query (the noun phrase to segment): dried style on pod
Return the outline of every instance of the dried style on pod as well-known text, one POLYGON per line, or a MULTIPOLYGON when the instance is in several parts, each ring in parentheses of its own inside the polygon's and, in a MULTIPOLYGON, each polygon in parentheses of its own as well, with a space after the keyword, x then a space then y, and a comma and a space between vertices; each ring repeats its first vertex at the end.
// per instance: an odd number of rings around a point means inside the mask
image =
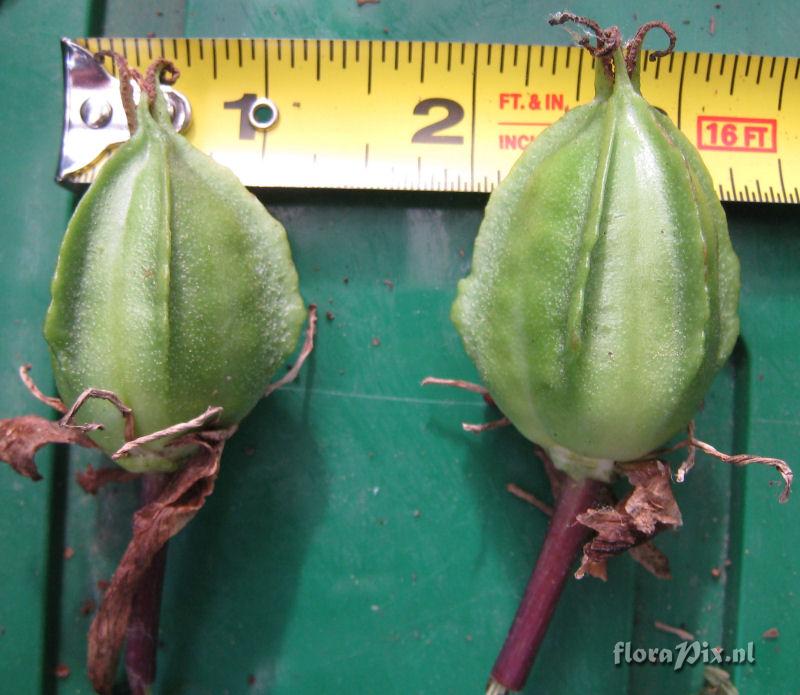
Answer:
POLYGON ((629 48, 630 75, 620 46, 597 63, 596 98, 589 104, 572 109, 525 151, 490 200, 476 241, 470 276, 460 282, 451 317, 497 406, 526 437, 545 448, 559 469, 600 478, 613 471, 612 462, 637 459, 664 443, 690 421, 717 371, 731 353, 738 334, 739 265, 728 236, 725 215, 708 174, 694 147, 667 117, 646 102, 639 92, 636 57, 629 48))
MULTIPOLYGON (((294 350, 306 315, 285 230, 227 168, 219 165, 174 131, 159 83, 163 76, 177 77, 177 69, 162 58, 154 62, 143 77, 118 55, 100 52, 116 61, 131 138, 113 154, 78 204, 67 229, 59 255, 45 327, 60 400, 42 396, 23 367, 20 373, 33 394, 65 415, 58 423, 31 416, 0 421, 0 457, 22 474, 39 479, 33 459, 36 449, 50 441, 101 448, 125 469, 88 470, 79 480, 91 492, 104 482, 143 473, 143 507, 135 514, 133 535, 90 630, 88 672, 97 692, 111 692, 119 650, 127 632, 127 671, 132 692, 145 693, 154 679, 160 592, 165 543, 195 515, 213 489, 224 444, 259 399, 275 389, 268 382, 294 350), (133 83, 141 87, 138 107, 133 100, 133 83)), ((312 306, 306 344, 292 371, 276 384, 293 378, 312 347, 316 313, 312 306)))
MULTIPOLYGON (((724 212, 699 153, 667 116, 644 99, 639 88, 639 49, 648 30, 660 28, 669 36, 669 48, 651 53, 653 60, 672 51, 676 37, 666 24, 650 21, 624 45, 617 27, 604 29, 591 20, 565 12, 553 16, 550 23, 576 22, 590 32, 579 43, 596 58, 595 99, 589 104, 573 108, 532 143, 491 196, 475 244, 471 273, 460 282, 451 316, 490 396, 505 417, 496 424, 511 424, 540 447, 558 484, 557 503, 544 547, 501 655, 497 660, 487 693, 522 689, 576 552, 595 530, 579 572, 605 576, 605 559, 632 547, 639 560, 660 576, 669 576, 666 560, 648 541, 660 530, 679 526, 682 518, 670 490, 670 470, 652 452, 689 424, 715 376, 730 355, 738 336, 739 262, 731 246, 724 212), (615 505, 607 483, 621 473, 635 486, 630 495, 615 505)), ((785 478, 787 495, 792 473, 782 461, 743 456, 726 458, 737 465, 759 461, 775 466, 785 478)), ((692 429, 684 446, 720 453, 695 439, 692 429)))
MULTIPOLYGON (((59 394, 66 403, 73 403, 86 388, 110 389, 135 415, 135 436, 142 436, 194 418, 211 406, 223 408, 214 425, 220 429, 237 424, 260 399, 272 375, 294 349, 305 315, 285 230, 231 172, 194 147, 173 128, 165 99, 155 83, 165 64, 157 62, 146 75, 138 108, 132 114, 132 135, 103 168, 78 205, 66 231, 52 285, 52 302, 44 325, 59 394)), ((88 435, 110 456, 125 443, 123 417, 109 401, 92 398, 78 410, 76 422, 103 424, 88 435)), ((116 460, 133 471, 172 471, 186 452, 166 438, 142 445, 116 460)))

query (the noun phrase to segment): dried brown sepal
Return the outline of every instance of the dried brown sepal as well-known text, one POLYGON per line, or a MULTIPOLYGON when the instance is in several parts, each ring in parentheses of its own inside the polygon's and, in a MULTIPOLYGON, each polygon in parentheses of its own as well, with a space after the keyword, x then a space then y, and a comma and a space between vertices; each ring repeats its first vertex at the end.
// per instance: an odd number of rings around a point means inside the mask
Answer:
POLYGON ((314 348, 314 341, 317 323, 317 308, 316 304, 309 305, 308 324, 303 345, 295 363, 287 373, 282 377, 268 386, 264 392, 263 397, 267 397, 286 384, 292 382, 298 375, 302 366, 314 348))
MULTIPOLYGON (((421 382, 421 386, 434 385, 440 385, 458 388, 472 392, 481 395, 488 406, 496 407, 496 404, 486 388, 479 384, 462 380, 441 378, 429 376, 424 378, 421 382)), ((472 424, 474 423, 462 423, 462 428, 466 431, 475 433, 479 433, 490 430, 511 425, 510 419, 503 417, 496 420, 484 423, 472 424)))
POLYGON ((432 385, 438 385, 449 386, 469 391, 484 396, 488 395, 488 392, 486 388, 479 384, 462 380, 441 378, 429 376, 424 378, 421 382, 421 386, 432 385))
POLYGON ((672 579, 668 557, 662 551, 658 549, 652 541, 648 541, 639 545, 629 548, 628 552, 631 557, 645 569, 659 579, 672 579))
POLYGON ((560 495, 566 478, 566 474, 558 469, 553 463, 545 449, 537 445, 534 445, 534 451, 538 458, 541 460, 550 485, 553 499, 557 501, 560 495))
POLYGON ((173 475, 157 499, 138 510, 134 516, 133 536, 113 577, 89 632, 88 647, 88 670, 91 681, 97 692, 104 694, 111 692, 119 654, 129 621, 133 596, 152 559, 170 538, 179 532, 197 513, 213 490, 219 467, 220 458, 224 445, 223 441, 208 443, 198 436, 197 442, 202 448, 181 470, 173 475))
POLYGON ((552 517, 554 511, 553 507, 541 500, 531 493, 521 488, 513 483, 508 483, 506 488, 509 493, 536 508, 547 516, 552 517))
MULTIPOLYGON (((793 481, 793 472, 786 462, 780 459, 746 454, 730 455, 719 451, 708 443, 698 440, 692 436, 689 441, 689 456, 693 461, 695 447, 705 453, 716 458, 725 463, 737 466, 746 466, 752 464, 761 464, 771 466, 777 470, 784 482, 784 488, 779 497, 779 502, 786 503, 789 498, 793 481)), ((682 482, 690 465, 685 470, 683 463, 675 476, 678 482, 682 482)))
POLYGON ((583 579, 587 574, 592 577, 606 582, 608 577, 607 570, 607 562, 605 559, 596 561, 588 560, 584 557, 580 566, 574 575, 576 579, 583 579))
POLYGON ((473 423, 462 423, 462 430, 478 434, 487 431, 512 425, 509 419, 505 417, 488 422, 475 424, 473 423))
POLYGON ((36 481, 43 479, 34 462, 35 453, 42 447, 48 444, 76 444, 89 448, 94 448, 94 443, 80 430, 62 427, 59 423, 35 415, 28 415, 0 420, 0 460, 9 464, 18 474, 36 481))
POLYGON ((206 426, 216 421, 224 409, 219 406, 213 407, 209 406, 203 413, 189 421, 176 424, 164 429, 134 439, 130 439, 111 456, 112 460, 116 461, 131 454, 135 449, 149 443, 173 436, 182 435, 206 426))
POLYGON ((47 396, 38 388, 30 374, 32 366, 29 362, 20 366, 18 372, 23 383, 29 391, 36 399, 63 414, 67 413, 67 407, 59 398, 47 396))
POLYGON ((90 463, 85 470, 76 473, 75 479, 82 489, 88 494, 95 495, 102 488, 111 483, 118 483, 127 482, 138 478, 141 474, 131 472, 117 466, 94 469, 90 463))
MULTIPOLYGON (((681 514, 671 489, 669 468, 658 460, 633 464, 625 464, 618 466, 633 486, 633 490, 613 507, 603 507, 590 509, 576 518, 580 522, 598 533, 585 547, 581 566, 575 576, 579 578, 589 571, 590 564, 605 560, 646 542, 662 530, 676 528, 682 524, 681 514)), ((659 569, 661 576, 670 572, 664 556, 659 569)))
POLYGON ((118 409, 124 420, 124 437, 126 442, 134 438, 135 421, 132 409, 123 403, 119 397, 112 391, 104 389, 86 388, 78 397, 59 422, 62 427, 86 432, 103 429, 103 425, 99 423, 76 424, 72 423, 77 413, 87 400, 94 399, 100 399, 108 401, 118 409))
POLYGON ((642 460, 656 460, 663 455, 687 448, 687 455, 685 459, 680 465, 675 476, 677 482, 682 483, 690 470, 695 466, 697 449, 723 462, 738 466, 746 466, 752 464, 768 465, 776 469, 782 477, 784 484, 784 488, 779 498, 780 503, 786 503, 790 495, 793 478, 793 472, 788 464, 782 459, 746 454, 730 455, 719 451, 711 445, 696 438, 694 422, 692 420, 688 426, 688 434, 687 438, 668 448, 657 450, 642 460))

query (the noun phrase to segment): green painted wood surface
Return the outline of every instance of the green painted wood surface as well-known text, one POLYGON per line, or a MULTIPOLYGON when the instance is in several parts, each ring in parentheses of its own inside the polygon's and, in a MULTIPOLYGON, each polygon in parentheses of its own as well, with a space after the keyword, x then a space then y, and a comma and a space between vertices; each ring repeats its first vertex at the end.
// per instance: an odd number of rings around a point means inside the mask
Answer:
MULTIPOLYGON (((317 191, 263 191, 261 198, 288 228, 305 296, 335 317, 320 321, 318 348, 299 381, 260 405, 227 448, 216 493, 190 527, 171 543, 163 615, 159 693, 244 693, 479 693, 507 629, 547 525, 542 515, 505 493, 509 481, 547 497, 546 481, 526 441, 509 429, 471 437, 458 424, 495 416, 478 398, 457 391, 420 389, 423 375, 475 378, 448 315, 457 279, 465 275, 485 196, 317 191)), ((52 182, 62 113, 58 36, 88 33, 343 37, 567 43, 569 36, 545 25, 548 3, 383 0, 377 5, 311 0, 215 3, 204 1, 148 3, 135 8, 113 0, 45 11, 30 0, 0 4, 3 66, 1 199, 6 213, 2 222, 2 417, 37 410, 15 378, 18 363, 33 360, 40 383, 46 387, 49 373, 40 327, 48 299, 48 282, 72 197, 52 182)), ((677 493, 684 512, 685 528, 658 540, 671 557, 674 580, 660 583, 623 558, 611 563, 609 583, 586 580, 569 584, 526 693, 692 694, 702 686, 700 667, 613 666, 613 644, 631 639, 637 647, 673 647, 677 638, 653 629, 654 620, 684 627, 712 645, 742 646, 755 641, 756 664, 732 669, 742 694, 798 693, 798 561, 792 550, 800 541, 797 501, 779 507, 771 470, 733 470, 703 458, 677 493), (772 626, 781 632, 777 642, 760 638, 772 626), (710 573, 730 560, 721 580, 710 573)), ((93 499, 72 484, 73 472, 102 460, 95 454, 73 451, 38 455, 47 480, 35 486, 0 470, 0 583, 0 693, 91 693, 85 674, 86 600, 100 600, 97 579, 108 579, 128 537, 136 496, 133 487, 114 486, 93 499), (70 666, 70 678, 57 681, 51 674, 56 662, 70 666), (71 560, 61 560, 64 544, 76 551, 71 560)), ((793 206, 726 205, 734 244, 743 260, 742 341, 734 360, 718 379, 698 420, 698 434, 726 450, 749 450, 797 459, 800 256, 799 211, 793 206)), ((585 0, 570 7, 630 32, 642 21, 659 16, 675 26, 682 49, 796 54, 795 28, 780 17, 792 3, 616 2, 598 10, 585 0)))
MULTIPOLYGON (((45 414, 47 409, 32 401, 18 379, 17 367, 25 361, 35 362, 38 377, 48 384, 49 360, 40 327, 49 298, 48 278, 60 243, 60 238, 72 205, 73 196, 53 183, 63 117, 59 35, 90 30, 88 2, 65 3, 43 13, 37 2, 5 2, 0 5, 0 92, 0 206, 2 210, 0 253, 0 336, 0 418, 28 412, 45 414)), ((57 647, 58 591, 61 558, 48 551, 60 545, 60 515, 50 516, 48 510, 60 507, 66 470, 63 452, 43 451, 38 460, 48 479, 36 485, 18 477, 3 465, 0 473, 0 691, 26 693, 46 691, 57 647), (54 465, 63 472, 54 475, 54 465)))

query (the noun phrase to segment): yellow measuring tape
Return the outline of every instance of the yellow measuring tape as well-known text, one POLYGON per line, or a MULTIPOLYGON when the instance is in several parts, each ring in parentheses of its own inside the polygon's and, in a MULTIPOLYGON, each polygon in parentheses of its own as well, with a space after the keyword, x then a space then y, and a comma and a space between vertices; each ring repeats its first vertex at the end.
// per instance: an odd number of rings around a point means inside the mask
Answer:
MULTIPOLYGON (((259 186, 468 191, 489 191, 503 178, 523 148, 567 110, 594 98, 593 59, 585 50, 575 47, 371 40, 255 39, 91 39, 77 41, 92 51, 109 48, 125 55, 130 63, 141 68, 160 55, 176 63, 182 74, 175 87, 189 99, 194 115, 187 137, 198 147, 234 170, 246 185, 259 186), (278 119, 266 129, 270 114, 267 98, 276 106, 278 119)), ((702 153, 722 200, 800 203, 800 58, 678 52, 652 63, 646 50, 642 58, 642 91, 649 102, 665 111, 702 153)), ((85 170, 71 180, 90 181, 94 171, 85 170)))

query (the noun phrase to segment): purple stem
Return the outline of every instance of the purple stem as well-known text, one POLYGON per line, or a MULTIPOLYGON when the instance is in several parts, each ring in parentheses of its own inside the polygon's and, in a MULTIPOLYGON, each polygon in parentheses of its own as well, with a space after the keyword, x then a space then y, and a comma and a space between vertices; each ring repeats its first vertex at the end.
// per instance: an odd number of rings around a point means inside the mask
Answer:
POLYGON ((492 670, 489 692, 500 692, 504 689, 518 691, 523 688, 577 554, 590 535, 591 530, 575 521, 577 515, 585 511, 604 496, 607 484, 594 480, 577 481, 566 477, 542 548, 505 642, 492 670))
MULTIPOLYGON (((155 680, 156 672, 160 608, 167 552, 167 543, 154 557, 134 597, 126 635, 126 670, 129 684, 132 695, 146 695, 155 680)), ((141 496, 141 506, 145 506, 157 498, 167 482, 168 476, 163 474, 147 474, 142 477, 141 496)))

